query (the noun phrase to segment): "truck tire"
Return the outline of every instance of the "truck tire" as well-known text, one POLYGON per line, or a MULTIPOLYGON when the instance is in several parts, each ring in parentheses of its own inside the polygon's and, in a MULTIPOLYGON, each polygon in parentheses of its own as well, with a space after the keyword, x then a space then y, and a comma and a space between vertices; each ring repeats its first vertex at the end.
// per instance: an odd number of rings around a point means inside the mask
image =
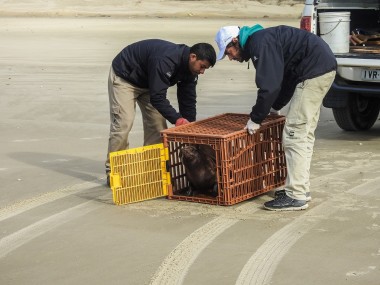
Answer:
POLYGON ((364 97, 359 94, 349 94, 348 103, 345 108, 333 108, 333 114, 336 122, 341 129, 348 131, 361 131, 370 129, 374 124, 378 117, 380 109, 380 101, 376 98, 364 97))

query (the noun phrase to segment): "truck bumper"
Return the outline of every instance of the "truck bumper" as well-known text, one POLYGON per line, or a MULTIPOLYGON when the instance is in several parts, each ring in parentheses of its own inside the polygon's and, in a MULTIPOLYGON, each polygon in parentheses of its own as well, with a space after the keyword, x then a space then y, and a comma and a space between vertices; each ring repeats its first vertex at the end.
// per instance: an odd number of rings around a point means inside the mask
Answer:
POLYGON ((336 77, 330 89, 326 95, 323 101, 323 106, 327 108, 345 108, 347 105, 349 94, 352 93, 360 94, 366 97, 376 97, 380 98, 380 85, 377 83, 359 82, 347 81, 338 75, 336 77))

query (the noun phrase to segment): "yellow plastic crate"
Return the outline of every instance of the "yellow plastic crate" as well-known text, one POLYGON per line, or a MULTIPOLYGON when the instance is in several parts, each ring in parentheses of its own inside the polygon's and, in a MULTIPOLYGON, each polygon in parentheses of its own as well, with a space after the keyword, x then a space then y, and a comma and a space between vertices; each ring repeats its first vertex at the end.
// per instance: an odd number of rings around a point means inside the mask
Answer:
POLYGON ((111 187, 113 194, 113 202, 117 205, 127 204, 136 202, 143 201, 168 195, 168 189, 171 185, 170 176, 166 168, 166 163, 169 159, 168 150, 164 148, 163 143, 141 147, 110 153, 110 166, 111 164, 110 181, 111 187))

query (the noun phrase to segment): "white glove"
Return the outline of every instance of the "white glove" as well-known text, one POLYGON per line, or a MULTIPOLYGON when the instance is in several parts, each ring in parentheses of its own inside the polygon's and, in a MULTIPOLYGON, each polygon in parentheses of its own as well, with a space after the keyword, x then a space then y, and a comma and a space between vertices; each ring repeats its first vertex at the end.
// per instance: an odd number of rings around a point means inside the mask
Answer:
POLYGON ((260 124, 258 124, 254 123, 251 119, 249 119, 245 128, 243 129, 247 129, 248 133, 251 135, 253 135, 256 131, 257 130, 260 128, 260 124))
POLYGON ((270 109, 270 113, 268 114, 273 115, 280 115, 280 110, 276 110, 272 108, 270 109))

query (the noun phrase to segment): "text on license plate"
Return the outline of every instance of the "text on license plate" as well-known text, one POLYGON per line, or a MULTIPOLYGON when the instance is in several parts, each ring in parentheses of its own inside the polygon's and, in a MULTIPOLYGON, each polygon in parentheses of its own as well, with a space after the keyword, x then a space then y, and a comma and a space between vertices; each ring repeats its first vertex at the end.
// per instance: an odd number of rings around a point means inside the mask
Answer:
POLYGON ((362 79, 365 80, 376 81, 380 81, 380 69, 365 69, 363 70, 362 71, 362 79))

